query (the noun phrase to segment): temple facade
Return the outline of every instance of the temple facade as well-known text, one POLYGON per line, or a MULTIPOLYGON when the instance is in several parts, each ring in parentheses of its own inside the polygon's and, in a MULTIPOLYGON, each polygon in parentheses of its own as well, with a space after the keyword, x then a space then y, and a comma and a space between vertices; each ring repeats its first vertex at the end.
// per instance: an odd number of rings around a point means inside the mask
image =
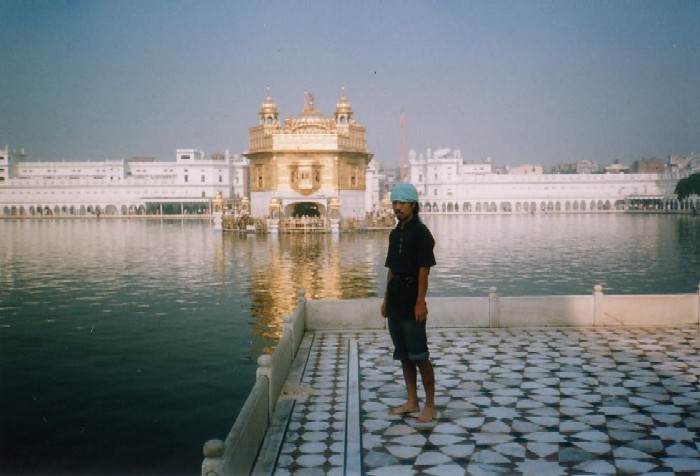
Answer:
POLYGON ((242 155, 249 160, 250 182, 250 215, 256 217, 266 217, 271 220, 283 220, 304 217, 339 220, 365 217, 365 213, 378 207, 378 182, 374 179, 378 169, 370 165, 373 155, 367 148, 365 127, 356 121, 352 106, 343 92, 331 117, 326 117, 316 106, 313 94, 306 94, 303 111, 298 115, 281 121, 278 109, 268 90, 267 94, 259 110, 259 124, 249 129, 249 150, 242 155))

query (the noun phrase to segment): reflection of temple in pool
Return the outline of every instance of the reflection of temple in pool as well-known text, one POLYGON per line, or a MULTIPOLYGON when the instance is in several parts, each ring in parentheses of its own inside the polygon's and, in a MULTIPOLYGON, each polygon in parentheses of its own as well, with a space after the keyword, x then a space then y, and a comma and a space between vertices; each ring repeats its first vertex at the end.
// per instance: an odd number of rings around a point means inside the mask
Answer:
POLYGON ((246 249, 245 262, 239 265, 250 271, 250 282, 251 314, 254 320, 254 333, 263 345, 272 345, 281 337, 282 319, 296 307, 297 289, 305 289, 307 299, 366 297, 374 295, 374 283, 366 277, 372 274, 371 262, 360 260, 356 254, 363 250, 354 243, 360 236, 352 234, 342 236, 327 234, 285 234, 276 239, 268 236, 254 235, 224 234, 222 248, 233 246, 246 249), (349 295, 347 281, 357 276, 364 276, 362 282, 349 295), (347 253, 341 252, 340 239, 353 241, 347 248, 347 253))

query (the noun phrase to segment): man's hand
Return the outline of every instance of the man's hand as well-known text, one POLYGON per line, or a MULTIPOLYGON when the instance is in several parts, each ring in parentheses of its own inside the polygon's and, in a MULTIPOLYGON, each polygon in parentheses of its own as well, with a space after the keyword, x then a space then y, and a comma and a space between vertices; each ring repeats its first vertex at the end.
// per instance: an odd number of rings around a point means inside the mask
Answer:
POLYGON ((416 322, 421 323, 426 321, 428 314, 427 305, 425 301, 420 301, 416 303, 415 310, 415 318, 416 322))
POLYGON ((380 312, 382 316, 382 317, 386 318, 387 317, 386 312, 386 301, 383 301, 380 312))

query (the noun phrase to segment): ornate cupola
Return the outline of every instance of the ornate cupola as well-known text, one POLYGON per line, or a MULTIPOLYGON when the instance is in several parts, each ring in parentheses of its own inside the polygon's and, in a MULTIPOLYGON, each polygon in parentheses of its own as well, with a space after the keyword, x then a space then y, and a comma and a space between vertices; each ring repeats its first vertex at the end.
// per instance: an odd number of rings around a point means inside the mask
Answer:
POLYGON ((352 110, 352 107, 345 95, 345 89, 344 86, 341 90, 341 97, 338 102, 336 106, 335 115, 335 120, 337 124, 345 124, 354 123, 354 114, 352 110))
POLYGON ((260 125, 277 125, 278 121, 279 113, 276 104, 271 96, 269 85, 268 87, 266 96, 261 106, 258 114, 260 119, 260 125))

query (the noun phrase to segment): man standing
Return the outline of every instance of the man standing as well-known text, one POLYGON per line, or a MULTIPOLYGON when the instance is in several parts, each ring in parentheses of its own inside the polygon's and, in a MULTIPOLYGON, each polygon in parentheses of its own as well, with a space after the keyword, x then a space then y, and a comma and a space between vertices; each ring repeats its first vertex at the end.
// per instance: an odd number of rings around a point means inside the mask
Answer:
POLYGON ((392 207, 398 222, 390 234, 388 251, 385 265, 388 269, 387 280, 387 287, 381 310, 382 316, 388 319, 388 327, 394 346, 393 359, 401 361, 408 399, 404 405, 391 409, 390 414, 395 415, 420 412, 416 422, 425 423, 435 421, 436 413, 434 398, 435 388, 434 370, 429 358, 426 333, 427 306, 425 300, 428 287, 428 277, 430 270, 436 263, 433 251, 435 243, 431 233, 418 217, 419 209, 417 189, 410 183, 398 183, 392 188, 391 195, 392 207), (426 397, 424 408, 421 413, 417 393, 417 372, 420 371, 426 397))

